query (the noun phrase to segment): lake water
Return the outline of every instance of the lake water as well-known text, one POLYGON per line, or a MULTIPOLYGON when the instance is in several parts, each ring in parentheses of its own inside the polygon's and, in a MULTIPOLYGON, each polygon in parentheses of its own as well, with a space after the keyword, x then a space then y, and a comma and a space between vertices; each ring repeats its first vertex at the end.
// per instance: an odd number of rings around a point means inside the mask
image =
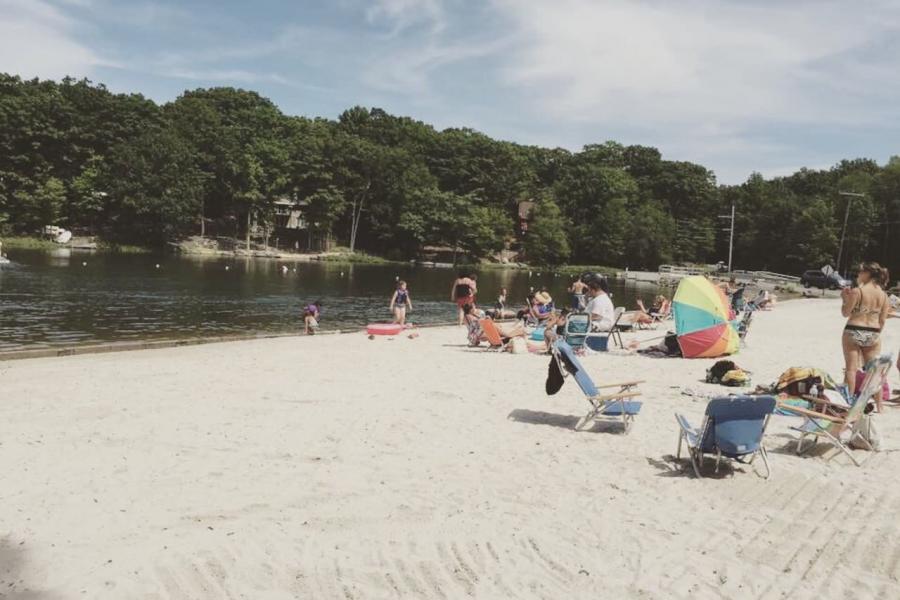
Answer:
MULTIPOLYGON (((455 274, 454 270, 408 266, 354 265, 328 263, 290 263, 269 259, 208 258, 87 253, 62 249, 52 252, 9 250, 10 264, 0 266, 0 351, 124 340, 189 337, 268 332, 295 332, 302 329, 301 306, 318 298, 323 302, 322 329, 344 329, 392 319, 387 307, 397 277, 408 281, 414 308, 407 318, 413 323, 435 323, 455 320, 455 306, 448 301, 455 274), (287 274, 281 273, 284 263, 290 268, 287 274)), ((559 305, 567 304, 567 276, 517 270, 487 269, 479 271, 479 302, 484 306, 492 305, 500 286, 509 288, 511 304, 521 305, 530 287, 547 286, 559 305)), ((649 300, 656 288, 613 281, 614 302, 632 308, 637 295, 649 300)))

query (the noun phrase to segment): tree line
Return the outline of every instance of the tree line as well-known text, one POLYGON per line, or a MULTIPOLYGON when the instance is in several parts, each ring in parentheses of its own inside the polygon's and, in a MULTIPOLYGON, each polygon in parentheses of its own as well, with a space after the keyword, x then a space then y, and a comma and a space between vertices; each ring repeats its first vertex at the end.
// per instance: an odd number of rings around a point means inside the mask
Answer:
POLYGON ((664 159, 656 148, 612 142, 588 145, 578 152, 498 141, 469 128, 438 129, 418 121, 356 106, 333 120, 285 115, 269 100, 251 91, 229 88, 196 89, 162 106, 137 94, 115 94, 87 80, 40 81, 0 74, 0 233, 33 233, 45 224, 58 224, 115 242, 155 246, 202 232, 205 223, 217 223, 240 235, 249 235, 249 222, 272 223, 276 198, 303 199, 310 229, 333 236, 344 245, 399 260, 417 256, 425 245, 458 248, 475 260, 492 256, 504 248, 518 249, 533 264, 599 264, 648 269, 668 262, 715 262, 728 256, 727 220, 719 219, 736 206, 734 263, 741 268, 794 272, 834 262, 844 232, 842 267, 866 257, 900 268, 900 250, 891 233, 900 227, 900 157, 882 166, 870 159, 845 160, 826 170, 802 169, 790 176, 766 179, 755 173, 742 185, 718 185, 712 171, 699 164, 664 159), (534 201, 526 233, 521 232, 517 208, 522 200, 534 201))

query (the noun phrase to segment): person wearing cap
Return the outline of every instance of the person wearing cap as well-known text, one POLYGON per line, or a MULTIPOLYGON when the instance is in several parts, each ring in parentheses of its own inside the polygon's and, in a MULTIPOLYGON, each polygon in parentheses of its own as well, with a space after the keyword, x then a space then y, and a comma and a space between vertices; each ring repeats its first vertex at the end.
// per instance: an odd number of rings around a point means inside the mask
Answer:
POLYGON ((591 321, 591 329, 594 331, 609 331, 613 327, 615 316, 615 309, 609 295, 609 289, 608 284, 605 278, 599 278, 597 279, 591 279, 588 283, 589 294, 591 298, 586 307, 586 312, 589 313, 591 321))

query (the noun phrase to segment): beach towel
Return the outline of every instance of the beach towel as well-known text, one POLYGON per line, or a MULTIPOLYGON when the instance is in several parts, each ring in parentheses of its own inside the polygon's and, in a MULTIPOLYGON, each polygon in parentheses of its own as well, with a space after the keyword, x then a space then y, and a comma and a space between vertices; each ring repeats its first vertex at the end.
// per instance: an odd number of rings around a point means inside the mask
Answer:
POLYGON ((810 393, 814 387, 820 386, 825 389, 836 389, 836 384, 832 378, 825 372, 819 369, 811 367, 792 367, 783 372, 775 385, 776 391, 791 396, 799 397, 810 393))

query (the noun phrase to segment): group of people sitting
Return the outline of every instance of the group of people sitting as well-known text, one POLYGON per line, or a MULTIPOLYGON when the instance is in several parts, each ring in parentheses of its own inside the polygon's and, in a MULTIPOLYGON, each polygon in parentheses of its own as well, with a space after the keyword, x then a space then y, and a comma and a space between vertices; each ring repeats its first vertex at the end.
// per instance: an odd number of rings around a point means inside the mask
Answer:
POLYGON ((762 287, 752 299, 748 300, 745 294, 747 289, 746 284, 738 284, 735 277, 731 277, 728 282, 719 284, 719 286, 728 298, 733 311, 738 314, 746 310, 769 310, 774 307, 777 300, 777 296, 762 287))
MULTIPOLYGON (((471 345, 477 345, 486 340, 480 321, 487 316, 495 320, 516 318, 513 322, 497 323, 497 328, 504 339, 526 336, 527 328, 543 330, 543 340, 548 348, 552 341, 565 333, 566 322, 571 311, 589 314, 590 330, 597 333, 610 332, 616 324, 616 312, 612 301, 608 280, 600 273, 589 273, 576 280, 568 289, 571 296, 571 308, 558 309, 547 288, 532 290, 527 297, 525 306, 517 311, 509 309, 507 303, 507 289, 501 289, 494 307, 487 311, 480 311, 473 302, 466 301, 459 304, 459 295, 454 296, 458 303, 463 323, 467 325, 468 338, 471 345)), ((632 324, 652 323, 664 317, 669 309, 668 299, 659 295, 648 309, 640 300, 639 307, 632 315, 632 324)), ((466 282, 461 275, 454 284, 454 294, 460 284, 471 285, 472 277, 466 277, 466 282)))

